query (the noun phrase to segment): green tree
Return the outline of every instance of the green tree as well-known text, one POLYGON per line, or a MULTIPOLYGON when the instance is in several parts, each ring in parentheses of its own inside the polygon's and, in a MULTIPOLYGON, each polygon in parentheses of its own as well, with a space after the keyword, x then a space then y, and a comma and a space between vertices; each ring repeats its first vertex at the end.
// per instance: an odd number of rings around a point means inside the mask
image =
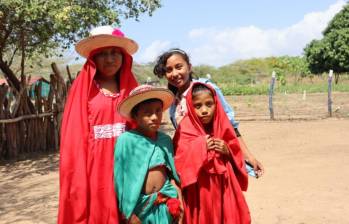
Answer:
POLYGON ((61 54, 63 50, 68 48, 79 39, 86 36, 91 27, 101 25, 121 25, 120 18, 134 18, 138 20, 140 14, 147 13, 151 16, 154 10, 160 7, 160 0, 105 0, 83 1, 57 0, 1 0, 0 5, 0 68, 11 85, 18 89, 20 88, 20 82, 17 77, 17 73, 13 68, 14 57, 20 58, 20 70, 19 74, 22 80, 24 80, 25 74, 25 64, 27 60, 35 60, 41 57, 48 57, 61 54))
POLYGON ((304 52, 306 59, 309 64, 309 68, 312 73, 319 73, 328 72, 331 68, 335 74, 335 83, 338 83, 339 75, 340 73, 349 72, 349 44, 349 3, 347 3, 341 11, 335 15, 335 16, 329 23, 329 24, 323 32, 324 37, 320 40, 313 40, 305 47, 304 52))
POLYGON ((344 28, 349 28, 349 4, 347 3, 340 12, 338 12, 330 22, 323 32, 324 35, 326 35, 331 32, 335 30, 340 30, 344 28))
POLYGON ((206 65, 201 65, 193 67, 194 75, 197 79, 198 78, 202 77, 207 78, 207 74, 208 74, 215 76, 216 72, 216 68, 212 66, 206 65))
POLYGON ((308 64, 305 58, 306 57, 292 56, 282 56, 274 59, 278 62, 274 63, 273 70, 276 66, 283 74, 284 72, 285 76, 289 75, 293 75, 295 78, 295 82, 296 82, 300 79, 310 75, 310 71, 308 67, 308 64))

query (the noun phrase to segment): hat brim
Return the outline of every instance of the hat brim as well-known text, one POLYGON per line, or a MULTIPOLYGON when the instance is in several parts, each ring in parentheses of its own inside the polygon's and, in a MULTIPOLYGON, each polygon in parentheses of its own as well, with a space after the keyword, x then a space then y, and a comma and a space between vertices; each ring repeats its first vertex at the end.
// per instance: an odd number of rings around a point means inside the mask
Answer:
POLYGON ((132 95, 126 98, 118 105, 117 109, 120 115, 128 119, 128 120, 132 120, 131 111, 136 105, 146 100, 151 99, 158 99, 162 101, 163 103, 163 109, 164 111, 168 109, 171 105, 173 103, 174 97, 173 93, 169 90, 163 89, 164 88, 158 89, 154 88, 154 89, 132 95))
POLYGON ((138 44, 134 41, 131 39, 124 37, 119 37, 111 35, 105 34, 99 34, 101 35, 97 35, 86 38, 78 42, 75 47, 76 51, 83 57, 88 58, 91 52, 96 49, 106 47, 114 47, 112 46, 119 47, 125 49, 127 53, 131 55, 135 53, 138 49, 138 44))

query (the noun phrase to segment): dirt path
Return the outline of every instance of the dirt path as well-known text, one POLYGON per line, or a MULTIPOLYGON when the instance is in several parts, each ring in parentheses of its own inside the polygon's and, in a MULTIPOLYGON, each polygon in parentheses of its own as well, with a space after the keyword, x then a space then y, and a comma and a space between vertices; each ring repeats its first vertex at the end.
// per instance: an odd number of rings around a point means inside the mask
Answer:
MULTIPOLYGON (((306 224, 349 223, 349 208, 347 204, 349 200, 349 155, 349 119, 325 119, 325 120, 278 122, 247 121, 241 122, 240 128, 246 142, 251 150, 263 163, 266 169, 266 175, 260 179, 250 179, 249 189, 246 196, 251 212, 253 223, 258 224, 277 224, 281 223, 296 224, 306 224)), ((56 223, 58 192, 58 155, 51 155, 33 160, 23 161, 8 165, 0 164, 0 223, 56 223)))
POLYGON ((349 120, 320 120, 322 121, 287 122, 244 122, 241 128, 251 151, 255 152, 263 163, 266 169, 266 173, 264 177, 258 180, 251 179, 249 189, 246 195, 251 210, 253 223, 258 224, 284 223, 295 224, 320 224, 349 223, 349 208, 348 204, 349 200, 349 148, 349 120))

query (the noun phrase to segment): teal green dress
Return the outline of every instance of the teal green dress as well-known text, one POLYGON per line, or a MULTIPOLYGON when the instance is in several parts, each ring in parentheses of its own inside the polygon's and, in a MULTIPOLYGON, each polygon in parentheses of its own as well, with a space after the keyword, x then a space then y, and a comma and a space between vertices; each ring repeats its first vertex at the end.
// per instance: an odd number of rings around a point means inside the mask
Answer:
POLYGON ((157 140, 153 140, 142 135, 137 132, 132 130, 124 133, 118 137, 115 147, 114 160, 114 184, 117 195, 118 203, 119 208, 125 218, 129 219, 133 213, 139 217, 142 223, 157 224, 164 224, 172 222, 172 218, 168 211, 166 204, 153 205, 159 193, 157 192, 147 195, 141 193, 148 170, 158 166, 166 166, 169 175, 165 183, 159 192, 168 197, 173 198, 178 198, 178 193, 174 186, 170 183, 170 179, 174 179, 179 184, 179 179, 175 170, 173 155, 173 147, 171 138, 162 132, 158 132, 157 140))

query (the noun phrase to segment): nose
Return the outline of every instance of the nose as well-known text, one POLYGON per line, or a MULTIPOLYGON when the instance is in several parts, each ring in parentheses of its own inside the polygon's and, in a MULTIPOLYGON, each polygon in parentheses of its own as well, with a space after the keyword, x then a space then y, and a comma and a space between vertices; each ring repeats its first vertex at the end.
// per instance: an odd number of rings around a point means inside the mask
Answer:
POLYGON ((202 115, 207 115, 208 113, 208 111, 206 107, 202 107, 201 112, 202 115))
POLYGON ((173 78, 177 78, 179 76, 179 72, 175 69, 173 69, 172 72, 172 76, 173 78))
POLYGON ((153 113, 150 117, 151 120, 153 121, 158 120, 158 116, 157 113, 153 113))
POLYGON ((106 57, 105 61, 106 60, 108 62, 113 62, 115 59, 115 55, 111 54, 107 54, 106 57))

